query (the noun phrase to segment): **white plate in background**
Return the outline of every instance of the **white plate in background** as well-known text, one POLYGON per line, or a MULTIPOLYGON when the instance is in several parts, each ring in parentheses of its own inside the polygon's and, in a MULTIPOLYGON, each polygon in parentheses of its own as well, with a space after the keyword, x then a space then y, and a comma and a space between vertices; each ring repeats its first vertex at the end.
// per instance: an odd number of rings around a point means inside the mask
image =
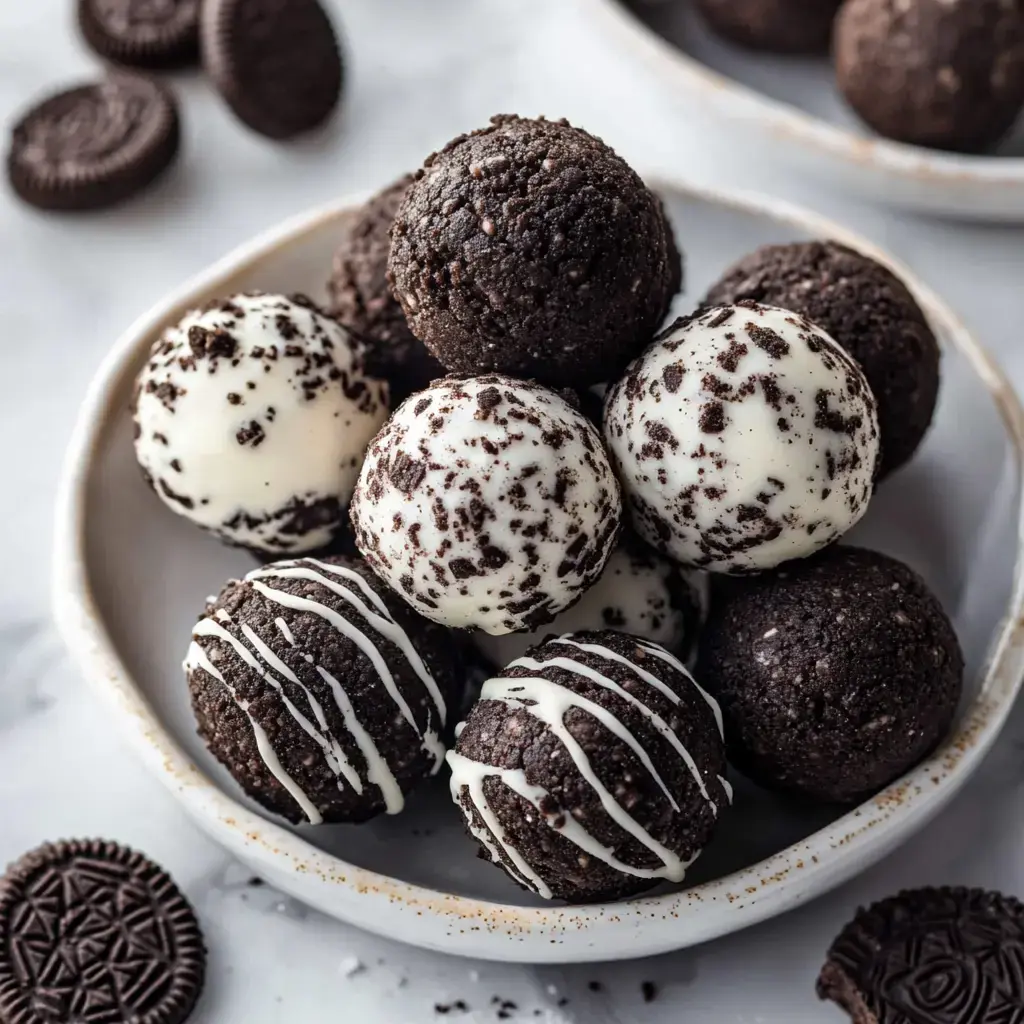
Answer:
POLYGON ((695 108, 733 136, 753 159, 759 146, 771 146, 770 152, 801 171, 823 178, 828 184, 886 204, 950 216, 1004 222, 1024 222, 1024 118, 995 155, 963 155, 908 145, 881 138, 860 122, 840 97, 828 58, 764 54, 744 49, 718 38, 701 20, 690 0, 578 0, 616 43, 630 48, 673 89, 695 102, 695 108))
MULTIPOLYGON (((884 484, 851 539, 901 557, 924 574, 954 619, 967 659, 966 696, 953 734, 934 756, 878 796, 843 814, 831 808, 804 811, 737 778, 737 803, 682 886, 621 903, 582 907, 543 904, 479 858, 441 776, 413 797, 405 814, 359 826, 288 827, 247 799, 197 738, 180 665, 205 595, 254 566, 247 554, 224 547, 167 510, 146 487, 134 462, 128 406, 133 379, 160 330, 195 304, 242 289, 299 290, 322 298, 340 216, 352 201, 311 212, 247 243, 160 303, 117 341, 89 390, 68 455, 58 505, 54 565, 55 610, 67 645, 143 762, 208 834, 275 886, 328 914, 389 937, 436 950, 506 961, 547 962, 597 961, 644 956, 689 946, 772 917, 841 883, 893 850, 944 806, 977 767, 1005 721, 1024 674, 1024 600, 1020 579, 1024 413, 1006 378, 945 305, 904 267, 895 267, 925 307, 944 347, 943 386, 935 424, 916 459, 884 484)), ((834 237, 885 261, 869 243, 814 215, 772 200, 701 192, 679 183, 652 182, 664 198, 687 258, 688 290, 676 307, 687 310, 727 264, 760 244, 817 237, 834 237)))

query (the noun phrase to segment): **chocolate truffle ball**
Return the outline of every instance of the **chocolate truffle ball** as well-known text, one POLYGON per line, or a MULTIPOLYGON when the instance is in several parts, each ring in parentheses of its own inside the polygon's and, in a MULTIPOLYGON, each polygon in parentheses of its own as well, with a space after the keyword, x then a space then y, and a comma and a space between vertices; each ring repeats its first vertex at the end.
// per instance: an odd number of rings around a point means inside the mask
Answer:
POLYGON ((877 401, 882 453, 879 475, 886 476, 907 462, 916 451, 930 425, 937 401, 940 373, 940 348, 925 316, 909 290, 890 270, 868 257, 833 241, 817 241, 762 247, 731 266, 707 294, 705 304, 716 305, 752 300, 796 311, 820 326, 858 362, 877 401))
POLYGON ((374 570, 425 616, 440 623, 498 634, 542 625, 575 602, 600 575, 617 539, 621 510, 620 490, 595 427, 561 396, 541 386, 495 374, 473 378, 441 380, 403 403, 370 445, 350 508, 358 547, 374 570))
POLYGON ((360 560, 338 556, 323 560, 309 558, 271 563, 225 585, 195 627, 184 666, 200 736, 245 792, 267 809, 293 822, 362 822, 383 812, 397 814, 411 790, 439 770, 445 749, 442 732, 461 678, 446 631, 424 620, 379 582, 360 560))
POLYGON ((829 46, 833 22, 842 0, 697 0, 698 9, 716 32, 733 42, 752 49, 783 53, 827 53, 829 46))
POLYGON ((668 308, 681 272, 673 263, 662 205, 630 167, 600 140, 564 121, 532 120, 503 115, 492 119, 492 126, 454 139, 439 153, 432 154, 404 196, 392 228, 389 279, 414 333, 448 369, 472 375, 492 371, 573 387, 600 382, 622 367, 651 340, 668 308))
POLYGON ((1008 133, 1024 106, 1024 4, 1019 0, 972 0, 963 3, 946 0, 846 0, 835 23, 834 54, 838 87, 858 115, 881 135, 906 143, 963 152, 981 152, 993 147, 1008 133))
POLYGON ((388 385, 367 375, 363 346, 349 332, 302 297, 244 293, 191 312, 160 336, 137 380, 133 405, 136 457, 149 483, 168 507, 227 542, 276 555, 314 550, 329 544, 342 521, 369 440, 388 415, 388 385))
POLYGON ((631 896, 664 880, 678 882, 710 838, 717 821, 730 802, 718 708, 677 659, 656 645, 616 632, 582 632, 546 642, 484 684, 482 695, 460 729, 456 749, 449 753, 452 794, 484 852, 518 884, 544 897, 583 903, 631 896))
POLYGON ((389 231, 401 200, 413 177, 408 174, 370 199, 362 206, 343 215, 328 288, 330 313, 368 342, 367 367, 373 375, 387 380, 391 388, 392 404, 396 405, 410 394, 427 386, 432 380, 445 375, 446 371, 411 332, 399 303, 394 299, 386 280, 387 261, 390 248, 389 231))
POLYGON ((585 630, 613 629, 657 644, 683 659, 688 658, 695 647, 698 631, 706 611, 707 583, 703 574, 685 571, 644 544, 629 531, 624 531, 617 547, 610 557, 601 576, 576 604, 560 614, 549 624, 535 630, 494 636, 476 632, 472 639, 491 667, 501 668, 547 637, 585 630))
POLYGON ((711 307, 675 322, 607 393, 603 430, 636 529, 644 539, 682 565, 727 573, 755 572, 810 554, 833 541, 860 520, 871 498, 879 445, 874 399, 858 366, 829 336, 797 313, 747 302, 733 306, 711 307))
POLYGON ((917 574, 893 558, 862 549, 838 545, 806 561, 792 563, 758 577, 734 581, 716 593, 700 644, 697 675, 721 703, 731 762, 758 784, 829 802, 856 802, 883 788, 929 754, 948 732, 960 697, 964 664, 956 635, 940 604, 917 574))

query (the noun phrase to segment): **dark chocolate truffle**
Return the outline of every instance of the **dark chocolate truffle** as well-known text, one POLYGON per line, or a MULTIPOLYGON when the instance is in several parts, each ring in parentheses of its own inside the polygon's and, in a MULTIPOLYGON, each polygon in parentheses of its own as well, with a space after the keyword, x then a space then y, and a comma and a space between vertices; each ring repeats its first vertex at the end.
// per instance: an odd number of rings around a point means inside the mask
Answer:
POLYGON ((868 257, 833 241, 817 241, 762 247, 736 263, 714 284, 703 301, 711 306, 749 299, 793 310, 817 324, 854 357, 863 371, 877 402, 882 448, 879 476, 888 475, 909 460, 919 446, 931 422, 938 397, 940 349, 925 316, 909 290, 890 270, 868 257))
POLYGON ((440 768, 445 748, 442 737, 447 711, 462 681, 446 631, 422 619, 377 580, 361 560, 337 556, 322 560, 308 558, 269 564, 227 584, 195 627, 185 665, 198 731, 212 752, 253 800, 293 822, 361 822, 383 812, 398 814, 408 793, 440 768))
POLYGON ((846 1010, 854 1024, 911 1024, 918 1021, 939 1024, 1006 1024, 1024 1019, 1024 906, 1014 898, 977 889, 943 887, 906 891, 860 910, 832 944, 817 984, 819 998, 832 1000, 846 1010))
POLYGON ((835 66, 839 89, 860 117, 883 136, 916 145, 963 152, 982 152, 995 146, 1010 130, 1024 106, 1024 2, 1020 0, 972 0, 958 3, 947 0, 847 0, 836 19, 834 41, 835 66))
POLYGON ((921 578, 904 564, 881 554, 851 547, 834 547, 808 559, 718 589, 701 639, 697 673, 721 704, 732 763, 757 783, 827 802, 857 802, 887 785, 930 753, 950 729, 962 688, 963 660, 953 626, 921 578))
POLYGON ((580 386, 608 379, 649 343, 665 314, 681 271, 672 264, 662 204, 623 160, 599 139, 562 121, 532 120, 502 114, 487 128, 457 138, 429 158, 404 197, 392 229, 389 278, 415 335, 451 370, 471 374, 498 371, 555 385, 580 386))
POLYGON ((829 47, 833 21, 842 0, 698 0, 697 5, 704 17, 717 33, 735 43, 752 49, 783 53, 826 53, 829 47))
POLYGON ((539 645, 484 684, 481 697, 461 729, 455 751, 449 753, 452 792, 483 852, 519 884, 545 898, 590 902, 633 896, 665 879, 678 882, 708 840, 732 796, 726 780, 719 708, 672 655, 655 645, 619 632, 577 632, 539 645))
POLYGON ((390 247, 389 231, 402 198, 413 178, 409 175, 400 179, 342 218, 340 236, 328 285, 331 313, 341 322, 364 338, 368 343, 367 366, 371 375, 387 380, 390 386, 392 405, 396 406, 410 394, 424 388, 433 380, 445 375, 446 370, 411 332, 401 307, 392 295, 386 279, 387 264, 390 247))

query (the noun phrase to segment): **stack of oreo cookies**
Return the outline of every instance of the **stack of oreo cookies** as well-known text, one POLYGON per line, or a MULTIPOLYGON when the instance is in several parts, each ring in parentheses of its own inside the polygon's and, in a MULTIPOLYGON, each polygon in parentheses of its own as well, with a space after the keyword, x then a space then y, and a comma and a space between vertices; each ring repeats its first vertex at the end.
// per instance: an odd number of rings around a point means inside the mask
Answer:
POLYGON ((169 86, 148 74, 202 62, 204 70, 237 117, 251 129, 271 139, 286 140, 315 128, 328 119, 340 99, 343 83, 343 63, 337 35, 319 0, 205 0, 168 0, 157 5, 146 0, 78 0, 78 21, 82 37, 96 54, 114 67, 102 80, 61 91, 30 108, 13 126, 7 160, 8 176, 15 193, 32 206, 52 210, 91 210, 115 204, 142 190, 166 172, 178 157, 181 141, 178 104, 169 86))

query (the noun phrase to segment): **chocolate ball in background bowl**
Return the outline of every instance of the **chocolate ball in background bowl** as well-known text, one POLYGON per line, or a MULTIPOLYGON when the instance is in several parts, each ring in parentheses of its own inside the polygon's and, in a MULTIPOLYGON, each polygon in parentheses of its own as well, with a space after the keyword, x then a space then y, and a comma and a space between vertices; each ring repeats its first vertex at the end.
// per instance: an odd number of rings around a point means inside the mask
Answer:
POLYGON ((618 632, 580 632, 541 644, 486 682, 449 755, 452 793, 483 853, 521 886, 541 896, 579 903, 625 898, 667 880, 678 882, 709 839, 730 802, 718 708, 678 660, 657 646, 618 632))
POLYGON ((1024 5, 1018 0, 972 0, 965 2, 922 0, 898 3, 893 0, 846 0, 836 20, 833 47, 838 86, 850 105, 865 122, 883 136, 909 144, 974 154, 994 148, 1010 131, 1024 107, 1024 5))
POLYGON ((809 242, 765 246, 739 260, 710 288, 703 302, 713 306, 750 300, 795 311, 818 325, 846 350, 860 366, 876 399, 882 447, 880 476, 886 476, 905 464, 919 447, 931 423, 937 402, 940 378, 940 348, 926 317, 907 287, 891 271, 874 260, 834 241, 809 242))
POLYGON ((494 636, 480 632, 472 634, 473 642, 492 670, 501 668, 549 636, 585 630, 613 629, 657 644, 685 662, 695 649, 698 633, 707 609, 707 582, 704 574, 686 571, 656 552, 628 530, 624 530, 600 577, 571 608, 561 613, 550 623, 535 630, 494 636))
POLYGON ((557 386, 580 387, 607 379, 644 348, 663 320, 681 277, 661 202, 625 162, 597 138, 562 121, 532 120, 501 114, 486 128, 457 138, 428 159, 402 200, 392 230, 388 277, 413 332, 449 370, 469 374, 500 372, 557 386))
POLYGON ((388 381, 391 391, 391 403, 394 408, 410 394, 420 390, 447 372, 410 330, 400 305, 392 296, 386 277, 390 241, 389 232, 399 205, 412 179, 412 175, 406 175, 374 196, 361 206, 344 214, 328 284, 329 312, 368 343, 367 366, 372 374, 388 381))
POLYGON ((857 803, 886 786, 927 756, 949 732, 961 694, 964 664, 954 627, 924 581, 906 565, 884 554, 838 545, 810 558, 759 576, 733 580, 716 590, 700 644, 696 675, 721 704, 730 762, 756 783, 821 802, 857 803))
POLYGON ((797 313, 748 301, 732 306, 708 307, 678 321, 663 333, 610 389, 605 401, 604 436, 619 477, 632 524, 643 539, 683 566, 727 573, 758 572, 810 554, 837 539, 862 517, 872 496, 879 449, 875 402, 862 372, 833 339, 797 313))
POLYGON ((185 664, 192 705, 201 738, 247 794, 267 809, 295 823, 362 822, 382 813, 399 814, 409 793, 442 767, 449 711, 457 711, 462 669, 445 630, 423 619, 379 581, 360 559, 339 557, 273 562, 226 584, 194 628, 185 664))
POLYGON ((137 379, 133 403, 136 457, 147 479, 166 506, 228 543, 278 555, 318 549, 329 544, 339 529, 369 441, 388 415, 387 385, 367 374, 363 346, 353 335, 302 297, 252 293, 236 295, 193 311, 160 335, 137 379))
POLYGON ((578 600, 601 573, 617 539, 621 515, 621 492, 596 429, 566 398, 540 385, 497 374, 464 379, 446 378, 404 401, 369 446, 350 509, 357 545, 371 567, 423 615, 445 625, 497 634, 541 626, 578 600))
POLYGON ((724 38, 750 49, 793 54, 824 54, 828 52, 834 18, 843 0, 697 0, 697 7, 710 26, 724 38))

